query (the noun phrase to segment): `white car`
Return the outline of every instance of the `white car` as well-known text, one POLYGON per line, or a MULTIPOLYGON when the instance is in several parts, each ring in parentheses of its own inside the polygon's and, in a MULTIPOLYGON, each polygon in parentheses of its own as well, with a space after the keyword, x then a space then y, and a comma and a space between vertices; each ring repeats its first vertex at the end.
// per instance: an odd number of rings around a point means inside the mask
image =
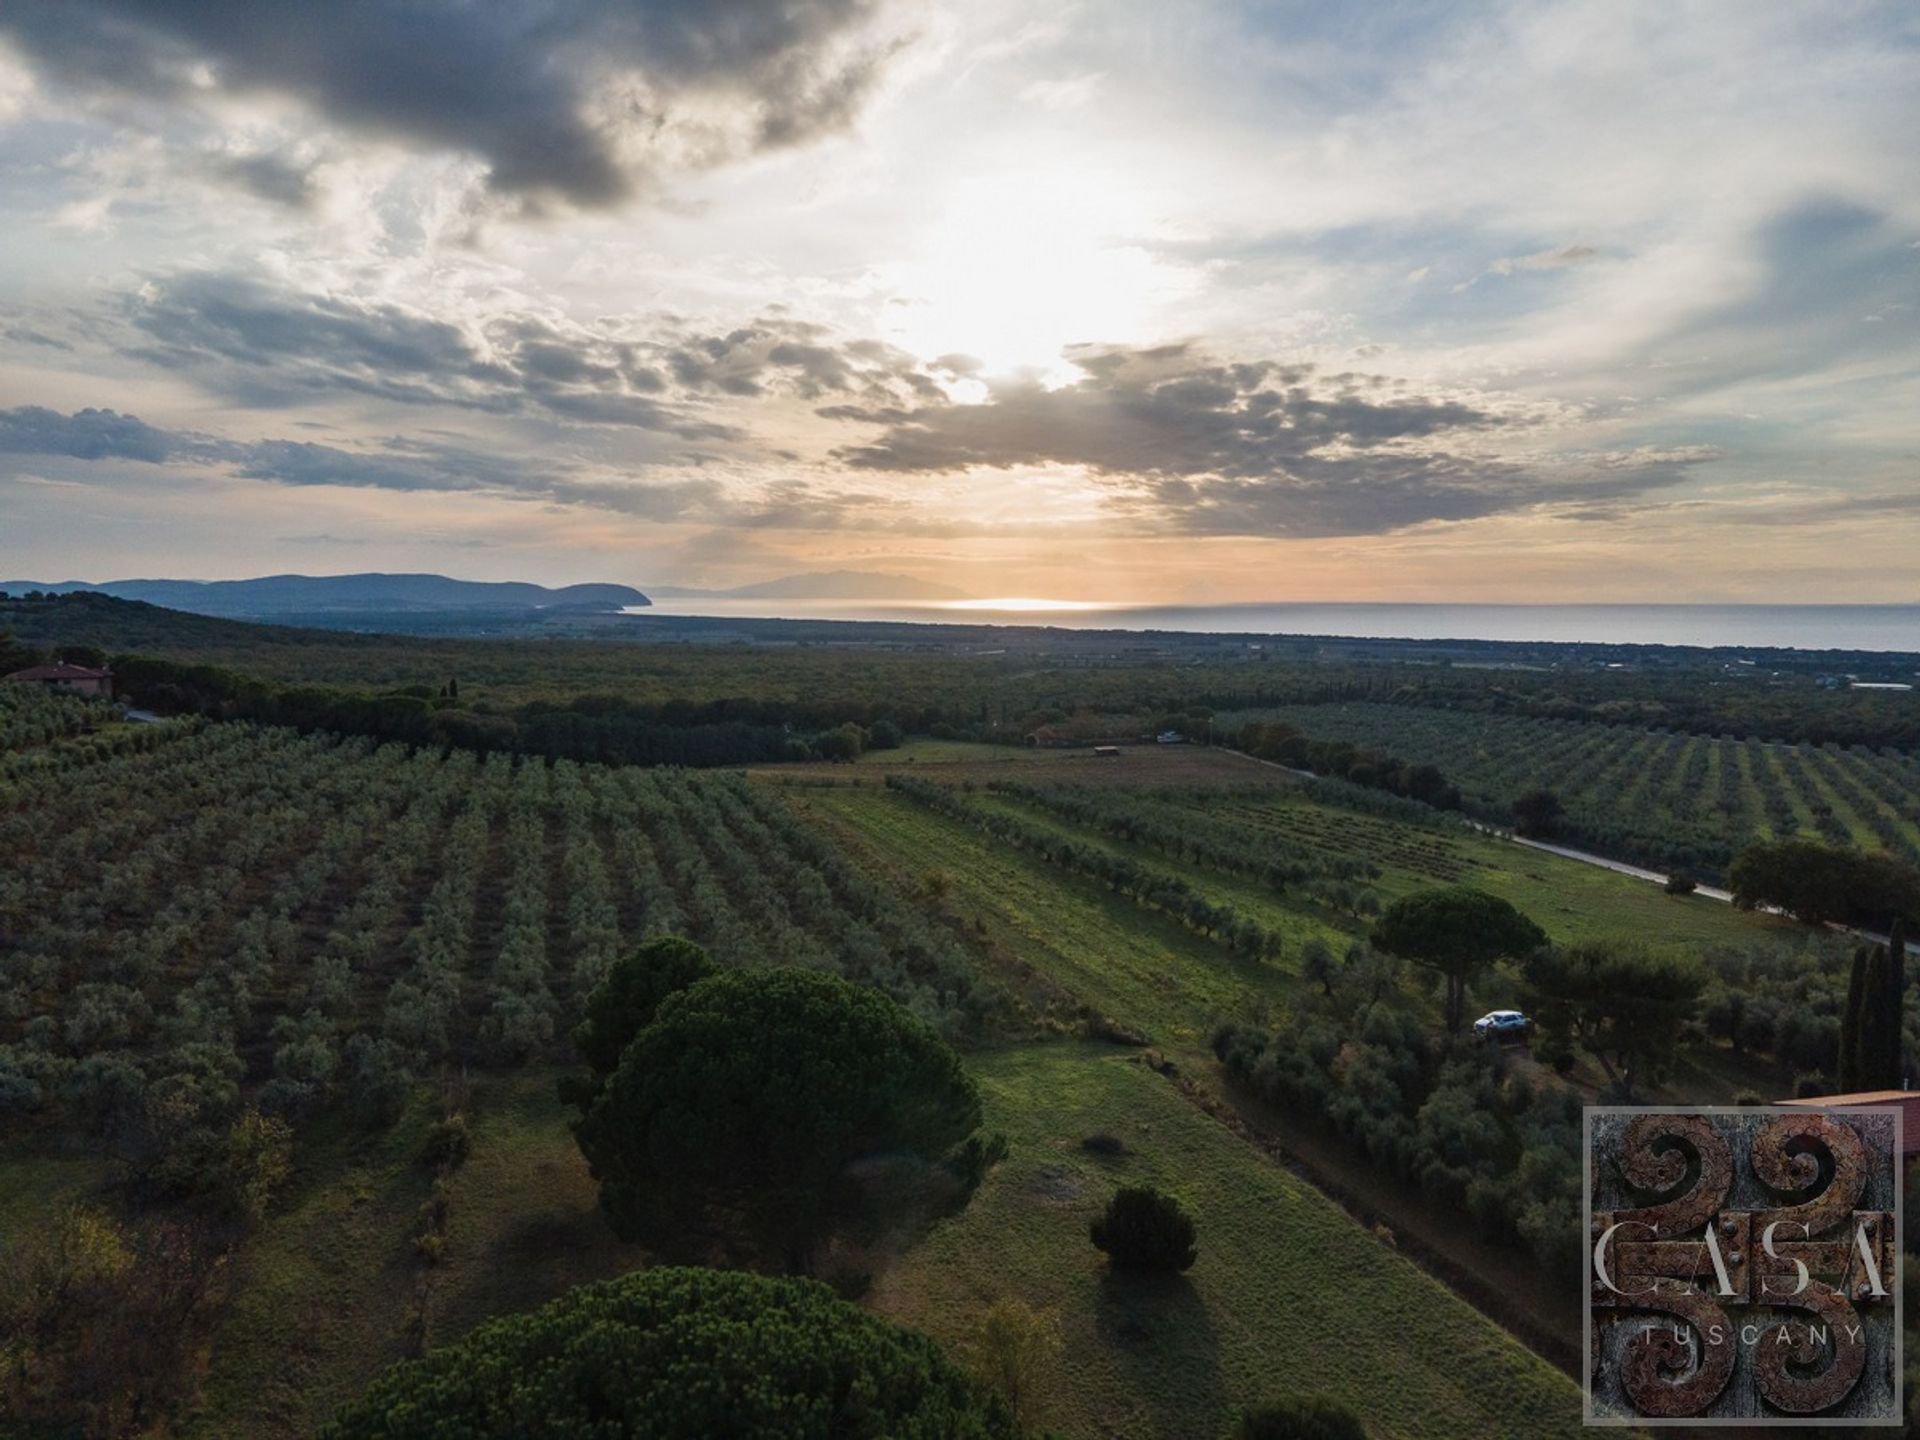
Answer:
POLYGON ((1474 1022, 1473 1029, 1477 1038, 1496 1041, 1525 1040, 1531 1030, 1532 1022, 1524 1013, 1513 1010, 1499 1010, 1488 1013, 1474 1022))

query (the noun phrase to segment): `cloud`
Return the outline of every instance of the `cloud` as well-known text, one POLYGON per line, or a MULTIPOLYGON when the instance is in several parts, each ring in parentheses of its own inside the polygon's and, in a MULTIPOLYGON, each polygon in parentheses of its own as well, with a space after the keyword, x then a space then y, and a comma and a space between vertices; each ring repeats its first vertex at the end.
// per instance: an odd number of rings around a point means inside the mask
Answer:
MULTIPOLYGON (((328 486, 410 493, 464 494, 588 507, 636 518, 766 527, 839 528, 861 509, 900 505, 888 497, 857 491, 822 491, 798 481, 780 481, 753 498, 735 498, 719 481, 699 476, 638 482, 617 471, 572 460, 480 449, 447 441, 392 437, 361 449, 286 439, 237 441, 206 434, 160 428, 115 410, 88 408, 66 416, 45 407, 29 406, 0 411, 0 454, 41 455, 95 462, 136 461, 296 487, 328 486)), ((0 478, 25 478, 0 463, 0 478)))
POLYGON ((1645 341, 1640 358, 1663 366, 1662 386, 1671 391, 1724 388, 1746 380, 1810 377, 1837 371, 1847 380, 1858 379, 1846 369, 1860 360, 1874 358, 1910 375, 1920 360, 1920 329, 1913 324, 1920 293, 1920 259, 1908 245, 1909 228, 1883 212, 1823 196, 1805 200, 1771 217, 1751 238, 1753 281, 1736 296, 1696 312, 1645 341))
POLYGON ((638 427, 693 441, 740 440, 744 430, 709 413, 730 399, 788 396, 810 402, 841 395, 870 403, 939 396, 940 390, 909 355, 873 340, 842 340, 816 325, 772 312, 722 333, 665 321, 644 327, 608 321, 580 322, 533 310, 475 310, 449 317, 387 301, 295 289, 255 272, 191 272, 152 281, 127 302, 125 316, 140 336, 125 351, 255 407, 285 408, 347 393, 408 405, 446 405, 501 414, 540 414, 584 424, 638 427))
POLYGON ((212 179, 233 185, 260 199, 294 210, 311 210, 319 197, 313 169, 290 155, 269 152, 239 153, 217 152, 199 157, 197 167, 212 179))
POLYGON ((1460 520, 1551 504, 1617 498, 1677 483, 1708 452, 1641 452, 1562 456, 1532 453, 1527 432, 1562 414, 1512 400, 1408 393, 1405 383, 1351 372, 1324 375, 1308 364, 1224 361, 1182 343, 1148 349, 1082 348, 1069 353, 1082 378, 1053 390, 1030 378, 991 385, 986 404, 864 408, 853 404, 821 408, 825 417, 882 426, 878 439, 835 452, 851 468, 909 473, 1052 466, 1079 467, 1105 482, 1109 511, 1140 526, 1212 534, 1322 536, 1383 533, 1430 521, 1460 520), (1489 455, 1488 444, 1512 436, 1507 448, 1527 457, 1489 455))
MULTIPOLYGON (((331 124, 422 152, 478 155, 493 191, 536 204, 556 198, 584 208, 618 205, 661 170, 705 166, 806 141, 848 127, 903 41, 885 28, 881 0, 548 0, 534 5, 460 0, 361 0, 318 8, 308 0, 12 0, 0 10, 0 29, 44 75, 91 90, 146 97, 205 112, 216 99, 270 94, 302 104, 331 124)), ((297 199, 300 189, 269 177, 269 189, 297 199)))
POLYGON ((124 459, 158 464, 194 450, 194 441, 148 425, 136 418, 107 409, 88 408, 67 416, 37 405, 0 411, 0 453, 51 455, 87 460, 124 459))
POLYGON ((1556 269, 1576 265, 1593 258, 1601 253, 1596 246, 1573 244, 1555 249, 1544 250, 1521 256, 1498 259, 1489 266, 1487 274, 1505 276, 1520 272, 1556 269))
MULTIPOLYGON (((1517 274, 1562 269, 1583 264, 1602 254, 1600 248, 1583 244, 1570 244, 1523 255, 1496 259, 1483 272, 1453 286, 1454 293, 1467 290, 1489 277, 1509 277, 1517 274)), ((1424 278, 1429 267, 1423 267, 1407 278, 1424 278)))

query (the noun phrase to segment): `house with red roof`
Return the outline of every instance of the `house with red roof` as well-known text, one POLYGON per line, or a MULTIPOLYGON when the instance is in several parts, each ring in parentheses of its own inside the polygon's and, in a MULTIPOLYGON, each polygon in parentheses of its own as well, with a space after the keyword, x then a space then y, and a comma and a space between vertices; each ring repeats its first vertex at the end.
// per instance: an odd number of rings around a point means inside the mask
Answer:
POLYGON ((111 670, 61 663, 29 667, 0 677, 3 681, 41 685, 64 692, 92 698, 111 699, 113 694, 113 678, 111 670))

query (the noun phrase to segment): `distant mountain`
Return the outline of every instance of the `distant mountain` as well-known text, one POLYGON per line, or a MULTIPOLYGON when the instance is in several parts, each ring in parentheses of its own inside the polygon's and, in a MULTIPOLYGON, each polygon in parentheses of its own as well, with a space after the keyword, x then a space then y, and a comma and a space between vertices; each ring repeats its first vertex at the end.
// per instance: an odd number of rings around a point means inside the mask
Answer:
POLYGON ((634 588, 615 584, 579 584, 554 589, 526 582, 486 582, 459 580, 438 575, 369 573, 331 576, 281 575, 234 581, 139 579, 92 584, 74 581, 49 584, 26 581, 0 581, 0 590, 17 595, 32 589, 58 593, 85 589, 201 615, 238 618, 423 612, 531 612, 558 608, 608 610, 651 604, 647 596, 634 588))
POLYGON ((653 586, 654 593, 664 598, 912 600, 960 600, 972 598, 962 591, 940 584, 892 574, 843 570, 792 575, 750 585, 721 590, 670 586, 653 586))

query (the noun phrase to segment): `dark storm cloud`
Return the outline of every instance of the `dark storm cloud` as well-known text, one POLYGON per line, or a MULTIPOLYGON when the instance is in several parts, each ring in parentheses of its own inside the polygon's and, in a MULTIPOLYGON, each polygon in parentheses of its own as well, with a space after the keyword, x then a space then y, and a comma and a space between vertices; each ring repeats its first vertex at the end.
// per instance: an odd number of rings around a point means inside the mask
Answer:
POLYGON ((940 392, 904 353, 869 340, 838 341, 822 328, 773 313, 721 335, 674 326, 636 333, 527 313, 479 316, 456 322, 388 303, 292 290, 257 274, 201 271, 158 280, 129 302, 125 316, 141 336, 126 351, 257 408, 287 408, 338 394, 358 394, 400 404, 455 406, 501 414, 539 414, 582 423, 639 427, 695 441, 739 440, 743 430, 702 412, 725 398, 792 395, 808 402, 840 394, 872 404, 895 398, 935 399, 940 392))
MULTIPOLYGON (((424 150, 477 154, 488 164, 490 185, 501 193, 605 207, 630 195, 672 135, 681 162, 714 163, 737 153, 794 145, 845 126, 858 110, 893 50, 864 36, 880 0, 357 0, 347 5, 298 0, 9 0, 0 7, 0 26, 41 69, 71 84, 190 103, 209 85, 226 94, 272 93, 295 98, 337 124, 424 150), (698 124, 680 114, 689 103, 701 112, 698 124)), ((297 200, 301 187, 261 171, 254 188, 297 200)))
POLYGON ((1410 394, 1403 382, 1353 373, 1322 375, 1310 364, 1224 363, 1183 344, 1144 350, 1101 348, 1071 355, 1083 377, 1053 390, 1031 379, 991 386, 986 404, 822 408, 823 416, 881 425, 877 440, 835 452, 851 467, 900 473, 1049 465, 1079 466, 1114 483, 1110 508, 1144 526, 1211 534, 1318 536, 1382 533, 1429 521, 1470 519, 1547 504, 1620 497, 1678 482, 1686 462, 1648 457, 1523 465, 1508 459, 1450 453, 1445 442, 1530 426, 1533 417, 1478 401, 1410 394))
POLYGON ((312 174, 302 165, 279 154, 261 153, 248 155, 213 154, 200 158, 196 168, 210 178, 235 186, 261 199, 296 210, 309 209, 319 196, 312 174))

